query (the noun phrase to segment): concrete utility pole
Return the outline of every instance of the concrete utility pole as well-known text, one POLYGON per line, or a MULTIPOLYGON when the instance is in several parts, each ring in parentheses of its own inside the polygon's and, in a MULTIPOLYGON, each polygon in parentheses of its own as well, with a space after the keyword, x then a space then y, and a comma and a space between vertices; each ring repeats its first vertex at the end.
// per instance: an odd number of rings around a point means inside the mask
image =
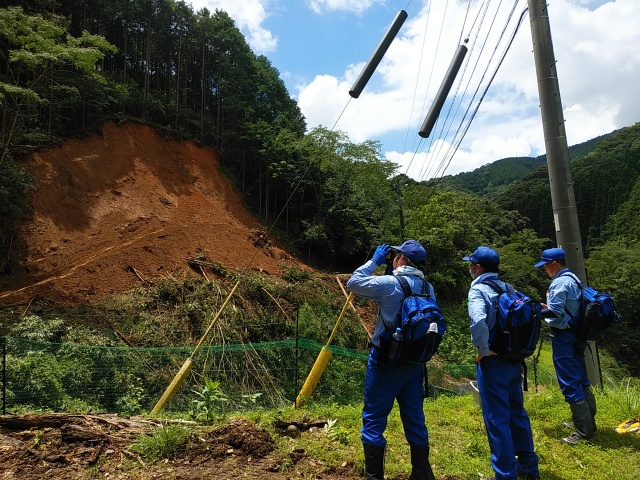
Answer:
MULTIPOLYGON (((564 249, 567 255, 567 265, 580 279, 586 286, 586 273, 569 159, 568 146, 565 130, 562 106, 552 41, 546 0, 527 0, 528 4, 535 63, 546 152, 557 245, 564 249)), ((602 386, 598 353, 596 343, 591 341, 585 353, 588 377, 593 386, 602 386)))

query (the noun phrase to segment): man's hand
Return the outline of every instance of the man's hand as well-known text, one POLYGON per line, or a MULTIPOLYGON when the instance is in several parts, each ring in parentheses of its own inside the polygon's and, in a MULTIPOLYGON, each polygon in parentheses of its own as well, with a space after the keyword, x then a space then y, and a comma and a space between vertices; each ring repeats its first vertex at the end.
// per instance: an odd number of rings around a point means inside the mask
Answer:
POLYGON ((380 244, 376 249, 373 255, 371 260, 379 266, 386 263, 386 257, 391 247, 387 244, 380 244))

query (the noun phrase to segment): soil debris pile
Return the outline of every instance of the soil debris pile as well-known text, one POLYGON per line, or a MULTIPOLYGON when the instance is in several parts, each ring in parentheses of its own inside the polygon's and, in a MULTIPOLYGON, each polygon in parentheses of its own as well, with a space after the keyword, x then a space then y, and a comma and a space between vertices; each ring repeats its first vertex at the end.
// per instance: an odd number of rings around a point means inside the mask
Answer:
POLYGON ((161 276, 173 280, 199 274, 189 266, 188 257, 198 257, 234 270, 255 269, 278 275, 282 261, 294 261, 290 256, 267 239, 259 222, 248 211, 222 174, 215 153, 192 142, 163 137, 151 127, 138 124, 119 125, 106 123, 101 134, 66 141, 63 145, 33 155, 28 165, 35 179, 32 217, 24 226, 9 255, 8 274, 0 275, 0 305, 25 304, 35 298, 63 304, 97 303, 122 292, 149 278, 161 276))
POLYGON ((275 441, 271 434, 245 419, 236 418, 221 426, 212 428, 200 425, 185 425, 191 431, 186 445, 169 458, 153 462, 145 458, 132 447, 138 440, 140 435, 150 436, 165 426, 164 421, 140 417, 125 418, 112 414, 30 414, 0 416, 0 450, 3 459, 0 463, 0 478, 27 480, 56 479, 73 480, 95 478, 131 479, 142 480, 162 478, 174 478, 184 480, 211 478, 226 480, 241 478, 283 480, 293 478, 308 478, 312 471, 315 477, 330 480, 353 480, 362 478, 352 463, 335 468, 330 468, 308 457, 303 449, 294 448, 289 455, 279 454, 275 449, 275 441), (300 472, 284 472, 284 464, 295 465, 300 472))

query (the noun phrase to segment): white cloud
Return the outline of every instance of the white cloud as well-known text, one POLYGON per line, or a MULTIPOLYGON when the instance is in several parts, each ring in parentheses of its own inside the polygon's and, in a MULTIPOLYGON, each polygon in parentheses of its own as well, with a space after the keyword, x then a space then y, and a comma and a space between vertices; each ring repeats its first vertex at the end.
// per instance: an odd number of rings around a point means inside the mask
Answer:
MULTIPOLYGON (((640 5, 639 0, 619 0, 610 2, 578 0, 556 0, 549 6, 550 20, 568 140, 571 145, 640 121, 640 96, 637 89, 637 80, 640 76, 640 5)), ((436 36, 442 23, 442 38, 430 37, 425 42, 426 8, 406 22, 360 97, 350 101, 335 128, 349 134, 352 141, 396 137, 394 145, 385 144, 387 158, 400 163, 405 171, 412 157, 410 176, 442 174, 438 166, 422 167, 432 154, 397 151, 412 148, 412 143, 417 143, 416 133, 453 57, 465 16, 463 5, 449 3, 447 15, 443 16, 444 2, 432 2, 427 31, 436 36), (407 130, 412 140, 404 146, 407 130), (427 47, 423 54, 423 42, 427 47)), ((433 161, 439 165, 449 163, 446 174, 468 171, 500 158, 511 156, 538 155, 544 152, 537 85, 528 15, 525 16, 519 32, 460 147, 454 156, 433 161)), ((319 74, 311 83, 298 86, 300 107, 310 127, 320 124, 331 127, 349 100, 348 91, 363 66, 346 66, 342 79, 319 74)), ((445 137, 446 149, 438 143, 420 142, 431 152, 449 152, 456 126, 452 123, 451 137, 445 137)), ((476 75, 483 69, 494 45, 488 42, 478 65, 476 75)), ((463 67, 458 76, 464 81, 471 73, 463 67)), ((467 54, 477 60, 480 47, 478 42, 474 51, 467 54)), ((447 117, 447 103, 438 121, 447 117)), ((504 51, 504 43, 495 54, 497 58, 504 51)), ((487 71, 487 77, 493 73, 495 61, 487 71)), ((468 104, 473 89, 465 97, 468 104)), ((512 33, 513 22, 506 33, 512 33)), ((491 31, 502 29, 502 23, 491 31)))
POLYGON ((266 53, 274 51, 277 45, 277 38, 268 30, 263 27, 263 23, 267 17, 267 10, 272 0, 190 0, 195 12, 204 7, 208 8, 213 13, 216 9, 223 10, 235 21, 236 25, 245 35, 252 49, 257 53, 266 53))
POLYGON ((314 12, 318 13, 334 11, 341 11, 355 13, 359 13, 369 8, 376 3, 380 3, 384 4, 385 0, 309 0, 308 3, 310 7, 314 12))

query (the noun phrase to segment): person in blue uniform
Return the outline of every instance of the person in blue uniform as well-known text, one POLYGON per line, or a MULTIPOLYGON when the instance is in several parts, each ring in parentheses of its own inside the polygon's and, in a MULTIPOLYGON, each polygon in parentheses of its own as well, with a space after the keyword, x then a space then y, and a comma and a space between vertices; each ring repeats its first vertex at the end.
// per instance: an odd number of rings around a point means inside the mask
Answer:
POLYGON ((577 343, 575 334, 569 327, 569 322, 578 312, 581 293, 579 279, 566 267, 565 252, 562 248, 552 248, 543 251, 541 260, 534 265, 535 269, 542 267, 552 280, 548 290, 542 312, 544 319, 551 329, 552 357, 559 385, 572 414, 572 422, 563 422, 564 426, 572 427, 575 431, 560 440, 563 443, 574 445, 583 440, 593 438, 595 431, 596 400, 591 390, 586 368, 585 355, 586 342, 577 343))
POLYGON ((497 277, 500 260, 497 251, 485 246, 480 246, 470 255, 462 258, 470 263, 469 273, 473 279, 468 294, 468 311, 471 323, 471 340, 477 351, 477 379, 483 415, 491 453, 491 464, 497 480, 539 479, 538 457, 534 450, 532 432, 529 418, 524 408, 521 365, 496 354, 491 350, 490 333, 496 324, 498 293, 482 281, 491 280, 504 289, 506 284, 497 277))
MULTIPOLYGON (((429 440, 423 408, 424 394, 424 363, 399 364, 386 358, 380 351, 380 334, 393 325, 402 305, 405 297, 400 281, 395 277, 403 275, 414 293, 421 293, 425 285, 423 270, 426 264, 427 252, 416 240, 408 240, 399 246, 381 245, 377 247, 372 258, 353 272, 347 283, 347 288, 356 295, 375 301, 379 304, 377 323, 372 334, 365 380, 364 402, 362 416, 361 440, 364 448, 366 479, 371 480, 382 480, 384 476, 384 459, 386 444, 384 433, 393 404, 397 400, 406 438, 410 446, 412 470, 409 480, 435 480, 429 459, 429 440), (389 254, 394 255, 385 275, 372 275, 377 267, 385 264, 389 254)), ((433 289, 429 284, 428 293, 435 297, 433 289)))

